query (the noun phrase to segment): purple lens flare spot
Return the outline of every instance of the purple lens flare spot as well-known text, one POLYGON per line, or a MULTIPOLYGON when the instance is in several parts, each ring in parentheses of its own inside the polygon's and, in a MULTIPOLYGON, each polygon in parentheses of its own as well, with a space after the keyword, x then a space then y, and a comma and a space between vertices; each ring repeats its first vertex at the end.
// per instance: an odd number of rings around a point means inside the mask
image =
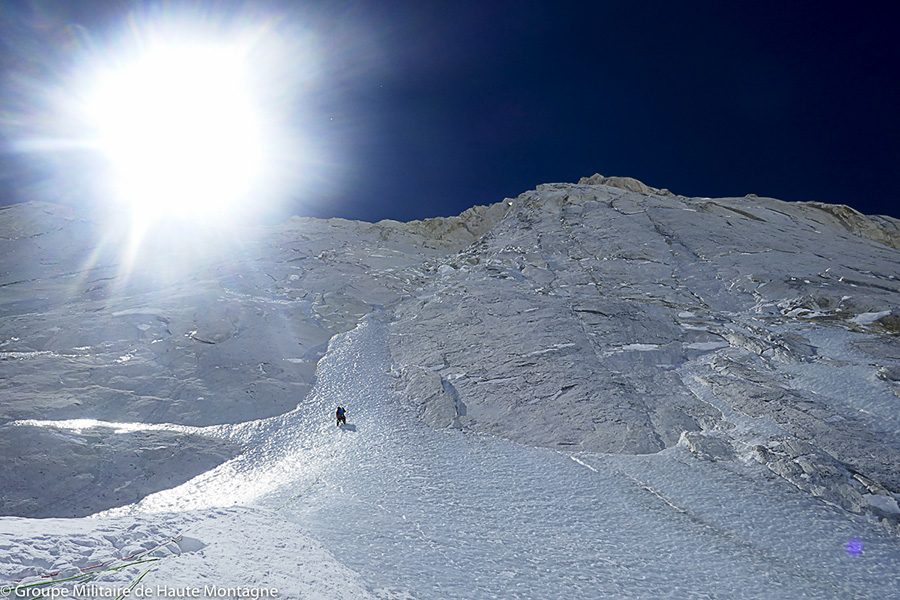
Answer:
POLYGON ((846 545, 846 550, 849 555, 854 556, 858 556, 862 553, 863 549, 863 544, 861 540, 857 538, 852 538, 846 545))

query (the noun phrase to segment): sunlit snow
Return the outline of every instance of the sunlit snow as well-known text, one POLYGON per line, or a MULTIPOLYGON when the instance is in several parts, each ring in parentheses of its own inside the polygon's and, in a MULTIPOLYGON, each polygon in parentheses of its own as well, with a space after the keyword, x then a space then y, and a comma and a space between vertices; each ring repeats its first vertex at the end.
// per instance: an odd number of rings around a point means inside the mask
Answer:
POLYGON ((53 205, 31 204, 0 210, 0 370, 5 392, 0 433, 4 478, 0 524, 0 585, 69 592, 87 581, 118 590, 141 584, 161 598, 166 590, 278 590, 278 598, 418 599, 645 598, 888 598, 900 596, 900 421, 897 417, 900 359, 896 344, 898 233, 895 221, 852 214, 839 207, 792 205, 768 199, 692 199, 668 195, 628 179, 595 177, 576 185, 555 184, 452 218, 402 224, 296 219, 202 248, 161 245, 151 260, 137 256, 126 271, 104 221, 79 218, 53 205), (336 428, 333 415, 338 404, 348 409, 348 425, 336 428))

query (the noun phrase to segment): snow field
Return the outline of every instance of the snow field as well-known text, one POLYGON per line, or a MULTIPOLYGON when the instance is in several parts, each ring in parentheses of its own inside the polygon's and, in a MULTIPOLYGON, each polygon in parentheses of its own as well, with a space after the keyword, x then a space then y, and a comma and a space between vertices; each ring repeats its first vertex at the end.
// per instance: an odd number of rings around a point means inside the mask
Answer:
MULTIPOLYGON (((404 225, 301 221, 264 235, 239 262, 216 258, 194 276, 161 291, 150 280, 111 306, 123 282, 79 275, 77 255, 55 263, 55 253, 77 238, 41 239, 50 252, 40 256, 32 243, 10 247, 8 293, 0 357, 18 393, 9 397, 11 413, 68 420, 84 414, 110 421, 153 420, 158 426, 134 425, 130 432, 181 433, 236 442, 244 452, 193 478, 179 458, 158 461, 188 482, 91 519, 0 519, 0 583, 55 573, 79 577, 89 568, 149 553, 155 562, 97 573, 96 582, 122 588, 138 580, 154 589, 278 589, 281 598, 477 599, 486 598, 695 598, 699 599, 900 598, 898 540, 881 527, 812 496, 844 484, 850 473, 827 479, 831 463, 802 443, 778 460, 810 467, 790 482, 750 458, 753 444, 775 447, 797 427, 863 420, 869 428, 819 427, 813 441, 842 442, 875 432, 864 444, 844 446, 846 464, 871 456, 878 476, 895 474, 897 361, 892 337, 876 333, 895 289, 896 252, 845 233, 843 224, 829 235, 836 247, 823 255, 821 233, 807 221, 828 216, 820 210, 762 200, 701 202, 620 192, 548 186, 521 201, 484 243, 452 256, 495 223, 474 213, 445 235, 420 237, 404 225), (575 443, 581 423, 600 415, 609 431, 643 431, 641 439, 683 431, 682 422, 640 405, 649 393, 665 408, 672 398, 671 368, 681 377, 698 432, 683 433, 678 445, 653 455, 570 454, 532 445, 575 443), (469 409, 464 430, 426 428, 390 376, 407 367, 424 368, 446 389, 476 380, 484 392, 482 413, 469 409), (603 372, 628 373, 632 387, 618 398, 608 397, 603 372), (398 302, 390 328, 376 312, 347 334, 363 313, 398 302), (747 373, 762 381, 760 400, 745 404, 747 373), (518 420, 521 445, 490 436, 518 420), (867 329, 872 336, 814 324, 811 318, 867 329), (349 408, 347 427, 335 428, 333 414, 338 403, 349 408), (46 303, 44 297, 64 299, 78 289, 77 302, 46 303), (576 374, 584 395, 565 394, 576 374), (304 404, 282 415, 314 385, 304 404), (577 307, 577 318, 551 320, 577 307), (414 340, 402 355, 396 339, 414 340), (572 325, 570 336, 547 322, 572 325), (769 400, 788 390, 784 406, 769 400), (514 409, 508 399, 531 396, 514 409), (132 401, 120 401, 123 381, 132 401), (312 371, 329 337, 329 351, 312 371), (480 317, 485 327, 464 329, 480 317)), ((7 426, 28 427, 115 429, 108 421, 29 421, 7 426)), ((883 513, 897 508, 888 494, 868 495, 883 513)), ((478 404, 464 393, 448 409, 459 414, 478 404)), ((44 480, 31 477, 27 497, 52 477, 71 472, 61 469, 44 480)), ((113 273, 114 261, 89 276, 113 273)), ((151 466, 144 443, 133 446, 151 466)), ((415 227, 444 227, 439 219, 415 227)))
POLYGON ((282 516, 265 509, 244 507, 189 512, 75 519, 0 519, 0 548, 5 558, 0 565, 0 597, 14 598, 44 590, 48 597, 73 597, 80 593, 88 597, 106 597, 110 590, 120 593, 141 578, 129 597, 136 597, 138 585, 146 598, 183 597, 256 597, 299 598, 314 600, 366 600, 372 597, 355 574, 341 565, 315 541, 294 527, 286 527, 282 516), (96 572, 94 579, 68 582, 16 591, 11 586, 61 579, 96 572), (122 560, 137 553, 143 554, 142 562, 116 571, 109 568, 135 563, 134 559, 122 560), (81 571, 86 567, 106 563, 104 568, 81 571), (56 574, 49 578, 41 578, 45 574, 56 574))
POLYGON ((900 594, 896 544, 882 528, 822 504, 781 481, 772 479, 760 465, 733 463, 727 468, 697 459, 678 447, 652 456, 578 455, 576 461, 565 453, 516 445, 493 437, 423 427, 412 410, 400 405, 391 391, 385 325, 372 318, 353 331, 334 340, 319 370, 314 402, 293 414, 270 446, 319 445, 309 456, 328 456, 316 478, 286 479, 259 500, 282 513, 297 527, 309 532, 383 598, 751 598, 891 597, 900 594), (332 408, 339 403, 348 407, 348 430, 330 426, 332 408), (847 554, 847 543, 862 539, 866 549, 858 556, 847 554), (313 424, 317 413, 322 425, 313 424))
MULTIPOLYGON (((851 343, 870 340, 869 336, 840 329, 808 326, 801 331, 829 361, 820 361, 786 366, 785 370, 794 377, 793 387, 805 389, 830 399, 832 405, 841 406, 856 418, 868 424, 873 430, 888 432, 900 438, 900 399, 892 391, 890 383, 879 380, 875 375, 875 369, 868 358, 852 348, 851 343)), ((892 350, 885 345, 886 350, 892 350)))

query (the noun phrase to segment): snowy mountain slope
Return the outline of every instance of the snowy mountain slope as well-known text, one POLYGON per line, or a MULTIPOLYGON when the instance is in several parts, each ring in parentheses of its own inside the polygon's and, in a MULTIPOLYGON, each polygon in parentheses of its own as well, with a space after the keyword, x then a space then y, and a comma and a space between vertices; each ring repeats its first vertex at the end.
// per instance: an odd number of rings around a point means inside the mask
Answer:
POLYGON ((369 600, 373 598, 355 573, 338 563, 318 542, 298 530, 284 527, 281 519, 273 519, 271 511, 251 508, 233 508, 176 514, 82 519, 26 519, 0 518, 4 558, 0 566, 0 597, 37 597, 41 590, 49 597, 106 598, 124 597, 303 598, 345 600, 369 600), (39 585, 10 592, 9 585, 39 585), (46 583, 74 577, 66 583, 46 583))
MULTIPOLYGON (((717 200, 679 197, 626 178, 592 177, 576 185, 554 184, 456 217, 409 223, 295 219, 280 226, 216 234, 190 229, 146 233, 139 247, 119 224, 36 203, 0 210, 0 460, 7 477, 0 501, 4 515, 78 516, 116 507, 111 514, 87 520, 0 519, 0 580, 28 579, 61 565, 74 574, 100 554, 130 555, 101 540, 149 529, 143 547, 180 534, 200 542, 163 555, 145 581, 185 587, 203 581, 289 590, 282 597, 408 598, 543 597, 600 598, 693 597, 769 598, 886 597, 900 594, 897 496, 900 459, 897 222, 837 207, 754 198, 717 200), (336 432, 330 414, 339 402, 350 409, 350 428, 336 432), (42 550, 41 540, 58 539, 62 549, 42 550), (229 560, 242 560, 242 572, 222 567, 229 560), (333 585, 332 577, 350 577, 351 587, 333 585)), ((127 585, 142 572, 139 565, 101 575, 109 585, 127 585)))
MULTIPOLYGON (((129 230, 116 221, 90 220, 55 205, 35 203, 10 207, 0 213, 0 290, 0 362, 6 394, 0 409, 0 422, 34 419, 84 419, 197 426, 250 421, 287 412, 306 396, 314 380, 315 367, 332 335, 353 328, 361 316, 399 299, 407 287, 426 277, 421 262, 465 248, 493 214, 479 206, 458 217, 402 224, 387 221, 376 225, 339 220, 294 219, 278 227, 215 234, 186 228, 146 236, 137 248, 128 236, 129 230)), ((108 450, 94 445, 90 428, 53 435, 24 423, 0 437, 3 467, 15 477, 0 503, 2 513, 38 516, 76 516, 135 501, 149 493, 181 482, 234 455, 231 444, 200 439, 184 429, 121 434, 108 450), (184 457, 204 447, 203 458, 186 461, 197 466, 189 470, 184 457), (58 473, 79 474, 63 486, 56 479, 58 473), (169 470, 162 456, 180 466, 169 470)))
MULTIPOLYGON (((179 487, 151 495, 138 504, 97 517, 95 527, 116 539, 126 537, 147 547, 159 545, 160 534, 141 538, 143 532, 167 531, 195 540, 183 556, 162 556, 144 583, 194 589, 201 583, 282 588, 289 571, 322 588, 322 576, 348 566, 377 598, 659 598, 784 598, 891 597, 900 592, 896 537, 877 525, 820 502, 755 463, 701 461, 682 445, 649 455, 571 453, 514 444, 497 437, 429 428, 392 391, 387 315, 377 313, 353 330, 335 337, 321 363, 313 396, 291 413, 244 425, 224 425, 212 433, 244 442, 245 454, 179 487), (338 401, 351 407, 349 426, 340 430, 324 418, 338 401), (325 553, 296 551, 308 546, 308 535, 322 543, 325 553), (220 565, 234 553, 240 567, 225 572, 220 565), (299 540, 286 545, 285 532, 296 532, 299 540), (198 567, 193 575, 185 571, 185 562, 198 567), (219 506, 251 505, 238 511, 219 506)), ((27 556, 29 538, 20 534, 11 540, 27 556)), ((128 583, 127 577, 102 574, 107 585, 128 583)), ((76 539, 90 548, 105 545, 85 535, 76 539)), ((29 521, 33 531, 45 531, 49 523, 29 521)), ((320 597, 304 588, 290 598, 320 597)), ((327 587, 321 597, 348 597, 343 594, 327 587)))
POLYGON ((844 208, 791 204, 770 199, 690 199, 593 185, 546 185, 515 200, 509 216, 478 242, 446 263, 417 297, 399 303, 391 340, 403 387, 420 404, 424 418, 435 426, 454 426, 506 436, 526 444, 612 453, 652 453, 680 442, 714 458, 753 457, 808 491, 858 513, 879 506, 900 490, 896 318, 900 313, 900 251, 879 242, 897 242, 893 232, 844 208), (745 433, 725 412, 774 423, 776 426, 745 433))

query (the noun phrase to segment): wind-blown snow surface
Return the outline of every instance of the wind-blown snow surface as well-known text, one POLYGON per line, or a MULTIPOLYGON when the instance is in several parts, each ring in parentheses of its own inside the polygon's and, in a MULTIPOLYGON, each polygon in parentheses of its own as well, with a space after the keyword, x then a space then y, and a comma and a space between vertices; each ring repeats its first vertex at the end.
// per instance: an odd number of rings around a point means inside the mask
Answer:
POLYGON ((406 224, 300 220, 226 241, 181 242, 130 258, 94 224, 44 204, 12 208, 0 220, 3 271, 0 337, 5 485, 0 500, 7 515, 60 517, 109 511, 91 519, 0 518, 0 580, 34 582, 40 574, 81 575, 97 571, 97 585, 122 588, 137 580, 150 591, 232 588, 231 594, 277 588, 287 598, 877 598, 900 596, 900 540, 896 530, 900 426, 897 416, 897 227, 889 218, 866 218, 841 207, 787 204, 768 199, 686 199, 624 180, 595 177, 578 185, 555 184, 456 218, 406 224), (337 403, 349 407, 349 426, 337 430, 330 417, 337 403))

